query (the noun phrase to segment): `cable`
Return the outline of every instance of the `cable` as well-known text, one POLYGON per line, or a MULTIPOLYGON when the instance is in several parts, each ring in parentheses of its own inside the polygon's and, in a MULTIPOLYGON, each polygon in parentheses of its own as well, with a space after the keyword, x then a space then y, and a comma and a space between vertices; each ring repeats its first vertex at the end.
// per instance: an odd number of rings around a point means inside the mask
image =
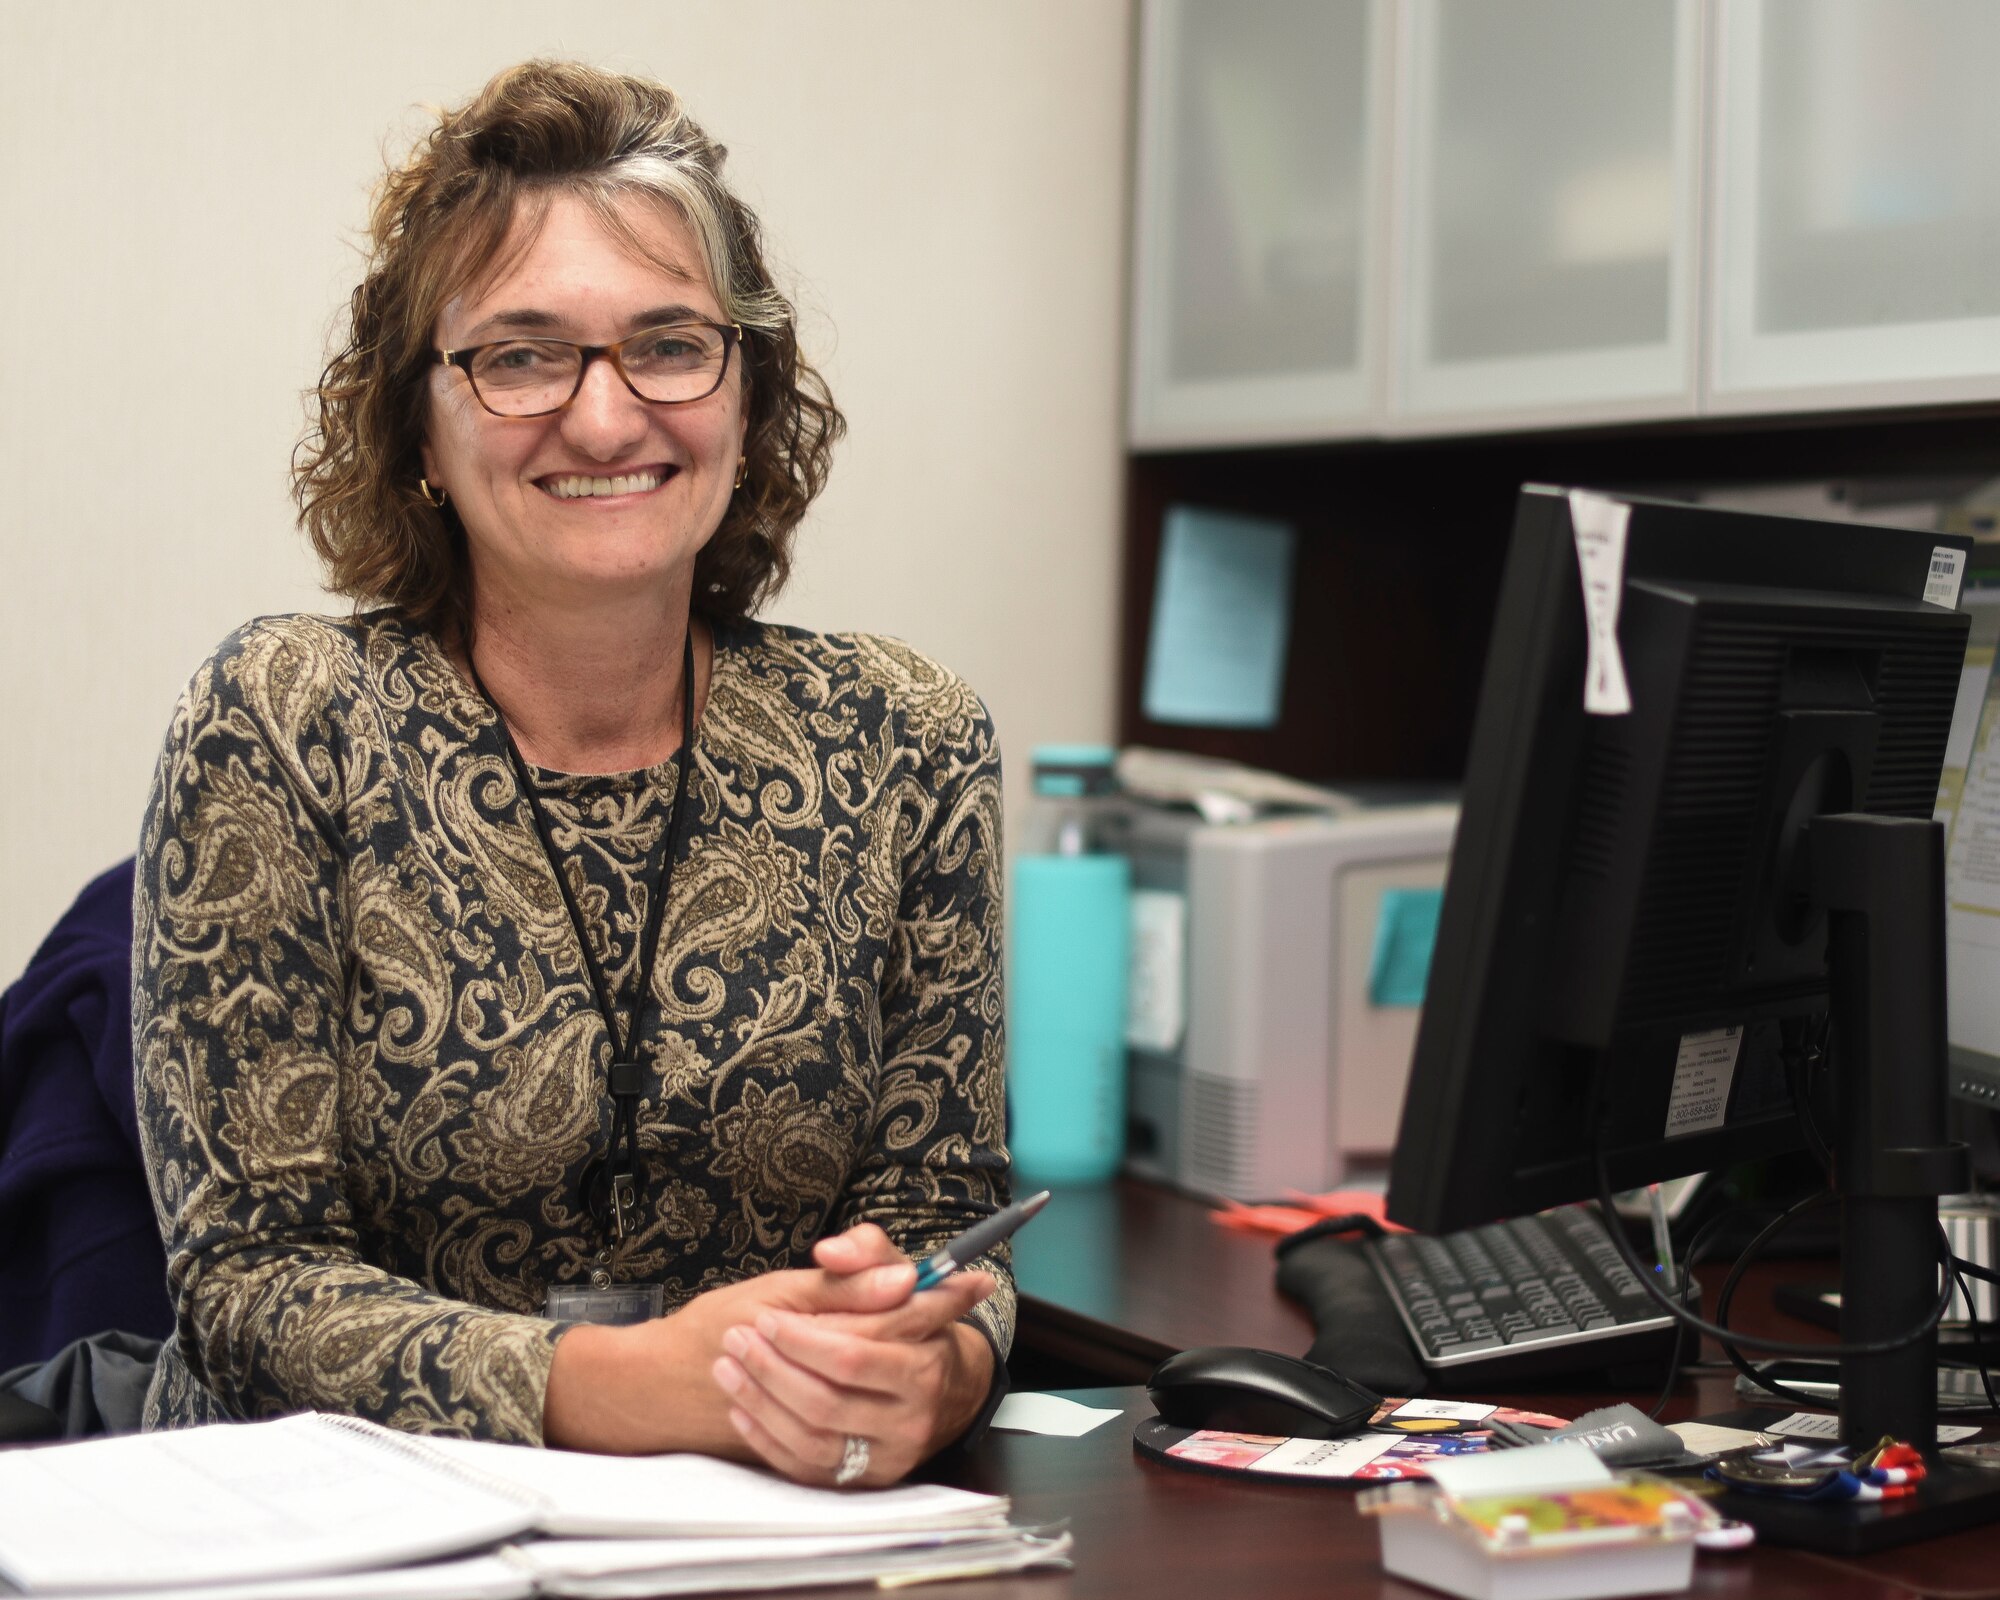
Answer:
MULTIPOLYGON (((1698 1288, 1692 1274, 1699 1252, 1726 1213, 1718 1213, 1709 1219, 1690 1242, 1677 1264, 1669 1259, 1680 1300, 1685 1307, 1698 1288)), ((1687 1328, 1677 1321, 1673 1346, 1668 1359, 1664 1381, 1658 1399, 1647 1415, 1655 1421, 1670 1399, 1682 1370, 1682 1361, 1687 1345, 1687 1328)))
POLYGON ((1831 1017, 1824 1014, 1817 1019, 1802 1019, 1795 1025, 1802 1041, 1783 1053, 1788 1088, 1810 1152, 1823 1173, 1831 1174, 1832 1152, 1819 1127, 1812 1102, 1811 1074, 1825 1059, 1831 1028, 1831 1017))
MULTIPOLYGON (((1697 1287, 1692 1271, 1700 1259, 1701 1252, 1719 1230, 1722 1223, 1736 1215, 1743 1207, 1734 1206, 1711 1216, 1696 1233, 1683 1252, 1676 1276, 1683 1305, 1691 1300, 1697 1287)), ((1673 1348, 1667 1365, 1665 1379, 1658 1399, 1648 1414, 1655 1421, 1669 1401, 1685 1367, 1682 1360, 1687 1347, 1687 1330, 1684 1324, 1677 1323, 1673 1348)))
POLYGON ((2000 1273, 1984 1266, 1953 1255, 1951 1259, 1954 1268, 1961 1273, 1968 1274, 1985 1282, 2000 1286, 2000 1273))
MULTIPOLYGON (((1744 1204, 1732 1188, 1727 1191, 1736 1202, 1714 1213, 1696 1232, 1682 1253, 1677 1276, 1681 1286, 1681 1300, 1684 1306, 1692 1301, 1699 1287, 1694 1277, 1694 1269, 1701 1263, 1705 1251, 1726 1225, 1745 1215, 1775 1209, 1767 1205, 1744 1204)), ((1681 1374, 1692 1371, 1725 1371, 1731 1369, 1732 1362, 1683 1361, 1687 1345, 1687 1326, 1677 1321, 1675 1342, 1660 1395, 1649 1414, 1655 1421, 1668 1402, 1681 1374)), ((1734 1367, 1743 1370, 1741 1354, 1732 1352, 1734 1367)), ((1767 1234, 1761 1234, 1753 1242, 1753 1247, 1767 1234)))
POLYGON ((1682 1371, 1681 1360, 1686 1344, 1687 1330, 1684 1324, 1676 1323, 1673 1348, 1667 1365, 1665 1379, 1655 1404, 1646 1415, 1656 1422, 1672 1395, 1682 1371))
MULTIPOLYGON (((1787 1084, 1810 1152, 1830 1180, 1832 1169, 1831 1149, 1819 1126, 1812 1096, 1811 1073, 1828 1060, 1833 1021, 1829 1013, 1799 1024, 1800 1041, 1784 1051, 1787 1084)), ((1947 1308, 1954 1287, 1966 1302, 1975 1351, 1984 1345, 1973 1297, 1960 1274, 1967 1272, 2000 1285, 2000 1275, 1958 1258, 1950 1249, 1949 1234, 1945 1233, 1944 1255, 1947 1268, 1941 1271, 1947 1308)), ((1770 1377, 1767 1369, 1749 1363, 1733 1343, 1722 1343, 1724 1354, 1736 1369, 1766 1391, 1793 1402, 1811 1403, 1809 1398, 1770 1377)), ((1756 1242, 1743 1253, 1717 1300, 1717 1321, 1726 1323, 1728 1307, 1743 1268, 1755 1257, 1756 1242)), ((2000 1413, 2000 1395, 1996 1395, 1993 1379, 1984 1359, 1976 1362, 1990 1407, 2000 1413)))
MULTIPOLYGON (((1813 1191, 1780 1212, 1738 1255, 1718 1294, 1715 1314, 1718 1324, 1726 1327, 1728 1313, 1735 1292, 1748 1268, 1754 1264, 1764 1246, 1795 1218, 1829 1200, 1831 1196, 1824 1191, 1813 1191)), ((1741 1374, 1765 1391, 1794 1404, 1811 1408, 1819 1403, 1800 1391, 1794 1390, 1770 1375, 1768 1368, 1751 1363, 1741 1352, 1736 1338, 1717 1341, 1727 1361, 1741 1374)))
MULTIPOLYGON (((1921 1325, 1892 1339, 1850 1344, 1818 1345, 1739 1334, 1703 1319, 1674 1300, 1653 1281, 1653 1275, 1637 1257, 1616 1214, 1609 1177, 1605 1144, 1600 1132, 1595 1155, 1599 1205, 1611 1243, 1648 1296, 1691 1329, 1716 1341, 1804 1359, 1860 1355, 1880 1355, 1902 1350, 1924 1339, 1935 1329, 1948 1308, 1953 1291, 1949 1273, 1940 1273, 1945 1280, 1942 1294, 1921 1325)), ((1781 1218, 1755 1240, 1745 1254, 1750 1256, 1787 1218, 1781 1218)), ((1951 1252, 1940 1227, 1941 1265, 1951 1252)))

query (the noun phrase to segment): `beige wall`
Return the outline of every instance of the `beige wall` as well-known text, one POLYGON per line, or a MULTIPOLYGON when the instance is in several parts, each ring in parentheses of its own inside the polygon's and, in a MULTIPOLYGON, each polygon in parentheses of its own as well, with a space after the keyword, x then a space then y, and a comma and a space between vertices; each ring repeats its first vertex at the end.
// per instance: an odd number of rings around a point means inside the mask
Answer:
POLYGON ((560 5, 468 0, 353 0, 321 5, 0 2, 0 540, 0 667, 8 710, 0 814, 0 983, 11 979, 82 881, 132 849, 150 765, 174 697, 192 669, 227 631, 255 613, 327 606, 287 502, 285 467, 330 321, 355 275, 354 241, 383 149, 400 150, 430 105, 464 98, 495 68, 536 52, 571 55, 670 81, 732 151, 732 166, 802 304, 807 341, 853 424, 828 493, 805 530, 795 585, 770 613, 784 621, 895 632, 965 673, 993 706, 1010 762, 1009 809, 1018 816, 1030 744, 1111 732, 1129 22, 1125 0, 838 0, 614 0, 560 5))

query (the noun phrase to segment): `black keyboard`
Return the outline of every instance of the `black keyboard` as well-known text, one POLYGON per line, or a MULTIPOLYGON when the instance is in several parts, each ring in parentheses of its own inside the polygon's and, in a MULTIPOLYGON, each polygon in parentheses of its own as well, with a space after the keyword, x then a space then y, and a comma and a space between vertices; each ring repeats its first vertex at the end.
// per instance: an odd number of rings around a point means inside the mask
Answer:
POLYGON ((1515 1378, 1657 1363, 1671 1356, 1674 1321, 1647 1293, 1608 1239, 1596 1208, 1577 1205, 1441 1236, 1392 1235, 1370 1242, 1367 1252, 1402 1316, 1414 1347, 1439 1386, 1480 1389, 1515 1378))

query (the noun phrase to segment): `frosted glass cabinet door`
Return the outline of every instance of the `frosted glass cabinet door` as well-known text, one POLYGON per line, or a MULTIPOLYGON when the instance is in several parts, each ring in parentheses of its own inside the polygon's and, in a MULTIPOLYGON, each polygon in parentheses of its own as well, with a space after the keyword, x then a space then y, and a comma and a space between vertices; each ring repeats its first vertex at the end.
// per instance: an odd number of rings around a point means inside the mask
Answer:
POLYGON ((1995 112, 1995 69, 2000 60, 2000 5, 1993 0, 1729 0, 1720 7, 1718 172, 1712 407, 1739 410, 1987 398, 2000 394, 2000 115, 1995 112))
POLYGON ((1698 0, 1409 0, 1405 7, 1400 297, 1392 406, 1401 432, 1682 414, 1695 406, 1702 13, 1698 0))
POLYGON ((1385 0, 1149 0, 1142 12, 1130 440, 1137 448, 1338 436, 1372 429, 1377 402, 1379 207, 1386 153, 1390 10, 1385 0))

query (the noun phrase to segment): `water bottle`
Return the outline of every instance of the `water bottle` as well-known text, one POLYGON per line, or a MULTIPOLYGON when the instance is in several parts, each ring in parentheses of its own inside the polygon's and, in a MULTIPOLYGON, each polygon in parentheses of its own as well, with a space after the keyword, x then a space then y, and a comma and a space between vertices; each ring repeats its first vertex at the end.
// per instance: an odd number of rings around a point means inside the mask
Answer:
POLYGON ((1008 1072, 1011 1153, 1022 1182, 1041 1184, 1098 1182, 1113 1176, 1123 1156, 1125 1123, 1125 1032, 1130 931, 1131 872, 1127 858, 1106 848, 1117 805, 1112 749, 1100 746, 1041 746, 1034 751, 1034 799, 1025 851, 1013 861, 1008 972, 1008 1072))

